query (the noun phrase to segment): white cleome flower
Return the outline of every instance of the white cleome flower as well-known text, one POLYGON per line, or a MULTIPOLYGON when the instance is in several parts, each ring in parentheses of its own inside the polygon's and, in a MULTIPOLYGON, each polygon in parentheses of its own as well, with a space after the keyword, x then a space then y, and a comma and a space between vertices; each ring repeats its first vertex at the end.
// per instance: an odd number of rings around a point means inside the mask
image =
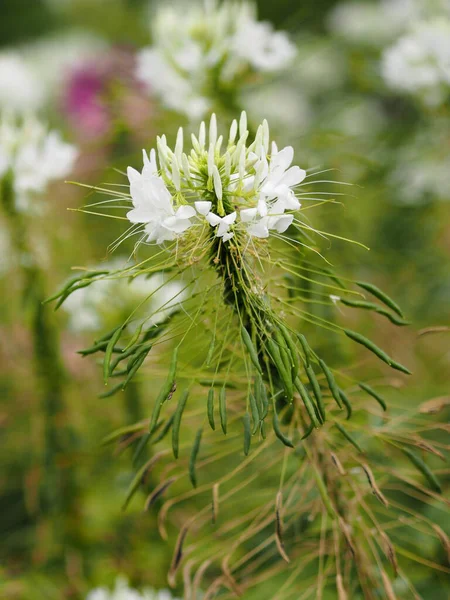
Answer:
POLYGON ((284 233, 294 220, 293 212, 301 207, 293 189, 304 181, 307 173, 298 166, 292 165, 294 154, 293 148, 289 146, 279 150, 274 142, 270 143, 268 125, 266 121, 259 127, 254 141, 247 146, 248 131, 246 115, 243 111, 239 124, 233 120, 224 150, 223 136, 218 134, 216 116, 212 115, 207 139, 205 123, 201 123, 198 136, 192 135, 192 148, 184 153, 184 133, 180 127, 174 151, 168 147, 165 135, 157 139, 157 153, 153 149, 148 157, 144 151, 144 166, 142 174, 129 166, 130 193, 133 209, 126 214, 135 227, 134 233, 143 234, 146 241, 160 244, 166 241, 182 239, 192 234, 196 238, 206 232, 209 239, 218 238, 224 244, 238 235, 238 241, 246 237, 267 238, 271 232, 284 233))
POLYGON ((47 131, 46 127, 38 120, 31 116, 21 120, 11 116, 5 116, 0 122, 0 177, 8 174, 12 179, 17 209, 22 210, 33 208, 31 204, 33 197, 43 194, 50 182, 64 178, 72 169, 78 153, 75 147, 64 142, 57 131, 47 131))
POLYGON ((428 104, 435 105, 442 103, 446 98, 450 90, 450 19, 436 19, 431 21, 418 23, 412 32, 403 37, 395 44, 384 52, 382 64, 382 74, 387 85, 393 89, 418 95, 428 104))
POLYGON ((245 82, 248 72, 274 72, 286 67, 295 55, 295 48, 284 32, 275 32, 270 24, 257 21, 254 4, 239 2, 221 2, 211 0, 204 3, 196 2, 175 6, 165 6, 151 17, 154 46, 142 49, 137 58, 137 75, 151 93, 159 96, 168 108, 184 113, 193 120, 202 116, 211 108, 214 94, 213 89, 223 87, 229 90, 231 83, 237 86, 245 82))
MULTIPOLYGON (((87 286, 73 292, 64 302, 63 307, 69 318, 69 328, 76 332, 98 331, 107 328, 111 322, 115 322, 119 318, 127 318, 137 305, 142 305, 140 310, 136 311, 133 320, 130 324, 131 329, 142 325, 145 330, 163 321, 181 306, 187 295, 185 287, 181 281, 168 278, 161 273, 155 273, 148 277, 142 276, 131 278, 123 276, 117 277, 113 275, 97 280, 94 285, 87 286)), ((108 263, 97 266, 101 270, 107 270, 111 272, 128 269, 131 277, 132 269, 125 259, 120 258, 108 263)))
POLYGON ((123 577, 118 577, 116 581, 115 588, 111 591, 105 587, 94 589, 87 595, 86 600, 181 600, 172 596, 171 592, 168 590, 156 590, 149 588, 144 589, 142 593, 129 587, 127 579, 123 577))
POLYGON ((20 55, 14 52, 2 52, 0 55, 0 110, 14 111, 20 113, 36 110, 40 108, 44 100, 44 88, 39 78, 20 55))

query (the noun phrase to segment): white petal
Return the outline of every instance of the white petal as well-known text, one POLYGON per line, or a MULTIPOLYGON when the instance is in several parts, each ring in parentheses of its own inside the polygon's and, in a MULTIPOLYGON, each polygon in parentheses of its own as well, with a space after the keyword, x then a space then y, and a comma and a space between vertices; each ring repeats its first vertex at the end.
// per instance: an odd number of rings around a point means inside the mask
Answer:
POLYGON ((264 198, 260 198, 258 202, 257 209, 258 213, 263 217, 265 217, 267 215, 268 211, 267 204, 264 198))
POLYGON ((286 171, 281 179, 281 183, 287 186, 291 187, 299 184, 305 179, 306 175, 306 171, 297 166, 293 166, 286 171))
POLYGON ((277 153, 276 157, 274 163, 275 161, 276 166, 280 168, 284 171, 289 168, 293 160, 294 154, 294 150, 292 146, 287 146, 277 153))
POLYGON ((131 223, 147 223, 154 218, 154 212, 151 207, 152 206, 144 207, 140 206, 140 207, 133 209, 127 213, 127 217, 131 223))
POLYGON ((269 231, 264 221, 262 220, 257 223, 250 225, 247 230, 249 235, 260 238, 265 238, 269 237, 269 231))
POLYGON ((206 215, 206 219, 211 226, 216 226, 221 222, 221 218, 217 215, 211 212, 210 212, 206 215))
POLYGON ((129 166, 127 169, 127 175, 130 183, 136 183, 141 181, 141 173, 140 173, 135 169, 134 168, 129 166))
POLYGON ((271 228, 272 229, 274 229, 280 233, 282 233, 286 231, 292 223, 294 219, 294 216, 290 214, 286 215, 284 215, 278 218, 271 228))
POLYGON ((175 214, 176 217, 180 219, 188 219, 193 217, 196 213, 195 208, 189 205, 183 205, 178 208, 178 209, 175 214))
POLYGON ((226 232, 222 237, 222 241, 225 242, 229 240, 234 237, 234 233, 232 232, 226 232))
POLYGON ((222 200, 222 183, 220 175, 218 169, 216 165, 214 165, 213 168, 213 175, 214 189, 218 200, 222 200))
POLYGON ((194 204, 196 209, 198 213, 204 216, 206 216, 210 211, 212 204, 210 201, 196 201, 194 204))
POLYGON ((243 223, 244 222, 248 222, 252 220, 256 217, 257 213, 257 208, 249 208, 247 209, 242 209, 240 212, 240 217, 243 223))
POLYGON ((230 225, 235 222, 237 214, 235 211, 234 212, 229 214, 222 218, 222 221, 227 224, 230 225))

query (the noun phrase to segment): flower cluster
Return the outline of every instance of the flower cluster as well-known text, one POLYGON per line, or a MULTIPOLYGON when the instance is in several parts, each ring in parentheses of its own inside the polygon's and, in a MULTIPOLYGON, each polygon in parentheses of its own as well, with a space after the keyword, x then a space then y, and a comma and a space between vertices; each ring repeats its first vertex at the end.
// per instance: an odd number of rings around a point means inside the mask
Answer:
POLYGON ((202 4, 193 4, 188 9, 171 6, 162 9, 152 19, 154 45, 144 49, 138 55, 137 75, 150 91, 158 95, 169 108, 186 114, 193 119, 202 117, 211 107, 214 93, 221 89, 228 91, 246 79, 249 72, 273 72, 284 68, 294 57, 295 49, 284 32, 275 32, 269 23, 256 21, 255 7, 248 3, 224 2, 219 5, 217 1, 213 0, 202 4))
POLYGON ((50 182, 65 177, 72 169, 78 152, 75 147, 63 141, 59 133, 55 131, 50 131, 36 118, 31 116, 21 119, 6 114, 0 121, 0 179, 5 176, 11 177, 15 196, 17 209, 24 210, 30 207, 31 200, 35 195, 42 194, 50 182))
POLYGON ((111 591, 107 588, 103 587, 94 589, 87 595, 86 600, 178 600, 174 598, 169 590, 161 590, 159 591, 147 588, 141 593, 134 589, 130 588, 126 579, 122 577, 118 577, 113 591, 111 591))
POLYGON ((159 244, 179 237, 192 228, 197 228, 197 234, 213 228, 214 236, 226 242, 236 235, 260 238, 268 238, 270 231, 284 233, 294 220, 293 212, 301 207, 293 189, 306 178, 306 172, 297 166, 291 166, 293 159, 293 148, 289 146, 279 150, 274 142, 270 143, 268 123, 264 121, 259 127, 254 141, 248 145, 247 116, 243 111, 239 124, 234 120, 231 126, 225 150, 223 136, 218 134, 216 116, 212 115, 207 139, 205 122, 201 122, 198 137, 192 135, 192 148, 188 153, 184 152, 184 129, 179 129, 174 151, 168 147, 165 136, 157 137, 157 153, 153 148, 148 157, 144 150, 144 166, 141 173, 131 167, 127 168, 131 197, 134 207, 127 215, 132 224, 143 225, 146 241, 159 244))
POLYGON ((129 276, 109 277, 98 280, 95 285, 83 287, 77 290, 68 297, 63 306, 69 316, 69 327, 74 331, 96 331, 109 326, 109 319, 114 320, 122 317, 126 317, 133 312, 133 326, 141 326, 144 331, 164 320, 177 309, 186 296, 182 283, 177 280, 169 280, 161 273, 155 273, 149 277, 141 276, 131 278, 132 272, 124 259, 118 259, 111 263, 99 265, 99 269, 112 272, 123 271, 129 276), (137 311, 136 306, 142 306, 142 311, 137 311))
POLYGON ((382 63, 382 74, 389 87, 421 96, 427 104, 434 105, 442 103, 447 97, 450 87, 450 18, 438 18, 433 20, 420 22, 407 34, 402 37, 391 47, 385 51, 382 63))

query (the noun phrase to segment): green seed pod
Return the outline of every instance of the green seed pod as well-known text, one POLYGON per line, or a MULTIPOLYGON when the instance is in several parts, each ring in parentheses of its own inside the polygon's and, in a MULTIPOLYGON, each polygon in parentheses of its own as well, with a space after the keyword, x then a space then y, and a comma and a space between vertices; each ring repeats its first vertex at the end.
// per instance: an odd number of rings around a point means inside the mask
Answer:
POLYGON ((372 388, 366 384, 362 383, 358 383, 359 387, 376 400, 380 405, 385 412, 387 409, 387 407, 386 403, 382 397, 372 388))
POLYGON ((259 361, 257 352, 255 348, 251 339, 250 335, 247 330, 243 325, 241 328, 241 337, 244 344, 249 354, 251 361, 260 374, 262 374, 262 370, 259 361))
POLYGON ((249 452, 251 443, 251 435, 250 420, 250 416, 248 412, 246 412, 243 419, 244 429, 244 452, 245 456, 247 456, 249 452))
POLYGON ((345 428, 338 423, 334 423, 336 427, 344 437, 356 448, 359 452, 364 453, 362 449, 359 445, 357 441, 349 434, 345 428))
POLYGON ((338 406, 342 409, 342 403, 341 398, 339 393, 339 389, 335 381, 333 374, 326 364, 323 360, 319 359, 319 364, 325 376, 331 393, 338 406))
POLYGON ((162 405, 168 398, 172 392, 174 388, 177 363, 178 348, 175 348, 173 352, 167 380, 163 385, 157 398, 154 407, 149 428, 150 435, 154 430, 158 421, 162 405))
POLYGON ((305 337, 303 334, 297 334, 297 336, 303 349, 305 362, 307 366, 310 366, 310 349, 305 337))
POLYGON ((259 412, 261 421, 263 421, 268 414, 269 404, 266 387, 265 387, 263 379, 258 375, 255 380, 255 397, 259 405, 259 412))
POLYGON ((227 419, 226 396, 226 392, 224 387, 221 387, 219 394, 219 410, 221 425, 222 430, 225 435, 227 434, 227 419))
POLYGON ((196 488, 197 486, 196 463, 197 457, 199 450, 201 441, 202 433, 202 427, 197 432, 192 449, 189 462, 189 477, 193 487, 196 488))
POLYGON ((137 357, 128 373, 127 377, 123 383, 121 388, 125 389, 125 388, 134 376, 144 361, 147 355, 148 354, 141 354, 141 355, 137 357))
POLYGON ((118 391, 123 389, 123 387, 122 383, 120 383, 118 384, 106 392, 104 392, 98 396, 101 399, 110 397, 116 394, 118 391))
POLYGON ((159 433, 154 437, 153 436, 157 431, 157 427, 151 437, 151 441, 152 445, 154 445, 161 441, 167 434, 173 424, 175 416, 175 413, 170 416, 170 417, 164 424, 159 433))
POLYGON ((345 329, 344 330, 345 335, 354 341, 364 346, 373 353, 384 362, 393 368, 401 371, 408 374, 412 374, 407 368, 391 359, 387 354, 372 342, 360 334, 351 330, 345 329))
POLYGON ((279 329, 287 345, 292 361, 292 377, 294 381, 299 372, 300 366, 297 349, 292 339, 292 338, 287 329, 283 324, 279 324, 279 329))
POLYGON ((343 390, 339 389, 339 392, 341 400, 345 407, 347 412, 346 419, 348 420, 351 418, 352 414, 352 407, 350 401, 348 397, 343 390))
POLYGON ((298 377, 295 381, 295 386, 297 390, 300 395, 305 407, 312 422, 315 427, 320 427, 321 423, 315 412, 313 404, 305 388, 298 377))
POLYGON ((208 390, 207 405, 207 413, 209 424, 212 430, 215 430, 214 411, 214 388, 211 387, 209 391, 208 390))
POLYGON ((124 353, 126 351, 135 345, 139 338, 141 334, 144 323, 141 323, 141 324, 136 330, 129 341, 127 345, 123 348, 124 353))
POLYGON ((399 306, 388 296, 373 284, 364 282, 357 282, 358 286, 367 291, 377 298, 387 306, 396 312, 400 316, 398 317, 405 318, 399 306))
POLYGON ((142 484, 145 477, 152 468, 157 461, 161 458, 161 454, 157 454, 148 460, 139 470, 136 474, 128 488, 125 501, 122 507, 123 512, 125 510, 141 484, 142 484))
POLYGON ((262 439, 265 440, 266 438, 266 434, 265 425, 264 421, 261 421, 260 424, 260 430, 262 439))
POLYGON ((110 374, 110 366, 113 350, 120 337, 124 327, 119 327, 114 333, 111 337, 108 343, 106 348, 105 353, 103 364, 103 376, 105 385, 106 385, 110 374))
POLYGON ((255 396, 251 393, 250 392, 249 396, 251 412, 252 413, 253 427, 252 434, 255 434, 258 428, 260 421, 260 417, 256 400, 255 396))
POLYGON ((287 398, 288 402, 291 402, 293 397, 293 388, 291 375, 287 371, 285 367, 284 363, 281 357, 280 352, 276 344, 270 337, 267 341, 268 351, 273 363, 276 368, 285 388, 287 398))
POLYGON ((307 428, 305 432, 301 438, 301 440, 303 440, 309 437, 309 435, 313 432, 314 428, 314 425, 311 423, 309 427, 307 428))
POLYGON ((280 428, 280 425, 277 413, 274 406, 273 419, 273 428, 276 435, 279 440, 286 446, 291 447, 289 448, 294 448, 294 446, 292 442, 289 438, 284 435, 280 428))
POLYGON ((319 383, 318 382, 313 368, 310 366, 306 368, 306 372, 318 407, 320 414, 322 423, 326 421, 326 413, 324 404, 319 383))
POLYGON ((174 457, 177 459, 179 455, 179 433, 181 422, 183 412, 189 395, 189 391, 185 390, 181 395, 178 402, 177 408, 174 414, 173 426, 172 429, 172 446, 174 457))
POLYGON ((275 336, 275 341, 278 347, 279 352, 285 368, 287 373, 291 376, 292 380, 293 362, 288 347, 284 338, 281 334, 279 330, 275 330, 274 334, 275 336))
POLYGON ((431 487, 434 491, 438 493, 442 493, 442 489, 439 482, 436 477, 429 468, 417 454, 407 448, 402 448, 403 453, 407 456, 414 466, 422 473, 429 483, 431 487))

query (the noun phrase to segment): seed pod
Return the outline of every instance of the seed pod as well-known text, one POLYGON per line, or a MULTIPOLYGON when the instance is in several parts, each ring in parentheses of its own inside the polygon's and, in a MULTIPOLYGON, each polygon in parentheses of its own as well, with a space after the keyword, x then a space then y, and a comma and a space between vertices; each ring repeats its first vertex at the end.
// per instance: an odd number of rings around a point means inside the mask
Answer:
POLYGON ((319 428, 321 424, 315 412, 314 407, 305 387, 304 387, 299 378, 295 379, 295 386, 301 397, 310 418, 314 426, 315 427, 319 428))
POLYGON ((293 365, 293 361, 291 357, 289 349, 284 338, 278 328, 274 333, 276 343, 282 360, 286 371, 292 380, 293 365))
POLYGON ((207 413, 209 424, 212 430, 215 430, 214 411, 214 389, 212 386, 208 392, 207 403, 207 413))
POLYGON ((259 361, 257 352, 253 344, 251 337, 246 328, 243 325, 241 328, 241 334, 242 340, 249 354, 251 361, 260 374, 262 374, 262 370, 259 361))
POLYGON ((417 454, 407 448, 402 448, 403 453, 407 456, 412 463, 424 476, 428 481, 431 487, 434 491, 438 493, 443 493, 439 482, 436 477, 429 468, 417 454))
POLYGON ((265 422, 263 421, 261 421, 260 424, 260 430, 262 439, 265 440, 266 438, 265 422))
POLYGON ((395 369, 403 372, 407 374, 412 374, 407 368, 400 364, 396 362, 391 358, 382 350, 372 342, 360 334, 356 332, 346 329, 344 329, 345 335, 354 341, 364 346, 373 353, 384 362, 390 366, 395 369))
POLYGON ((404 316, 399 306, 388 296, 377 287, 371 283, 363 282, 357 282, 357 285, 370 293, 399 315, 399 317, 404 318, 404 316))
POLYGON ((285 389, 288 402, 291 402, 293 397, 293 392, 292 379, 290 373, 288 373, 282 360, 280 352, 277 346, 273 340, 269 338, 267 341, 268 350, 274 364, 283 383, 285 389))
POLYGON ((350 401, 348 397, 343 390, 339 389, 339 394, 342 401, 345 407, 347 412, 346 419, 348 420, 351 418, 352 414, 352 407, 350 401))
POLYGON ((174 414, 174 418, 172 430, 172 446, 174 457, 177 459, 179 455, 179 433, 181 422, 182 415, 189 395, 189 391, 185 390, 181 395, 178 402, 177 408, 174 414))
POLYGON ((388 318, 392 323, 396 325, 401 326, 409 325, 410 323, 399 317, 391 313, 384 308, 374 303, 363 301, 358 300, 353 300, 341 297, 340 300, 344 305, 354 308, 358 308, 367 310, 371 310, 388 318))
POLYGON ((102 341, 96 343, 92 346, 82 350, 77 351, 77 355, 78 353, 84 357, 89 355, 94 354, 100 351, 105 351, 107 347, 108 343, 108 341, 102 341))
POLYGON ((304 355, 306 365, 310 367, 310 349, 305 337, 303 334, 297 334, 297 336, 300 342, 305 356, 304 355))
POLYGON ((297 375, 300 368, 300 364, 299 362, 297 349, 292 339, 292 338, 287 329, 284 325, 280 324, 279 329, 287 345, 292 361, 292 366, 291 368, 293 381, 297 375))
POLYGON ((333 375, 331 371, 328 367, 323 360, 319 359, 319 364, 327 380, 328 386, 332 395, 338 405, 342 410, 342 403, 341 398, 339 393, 339 389, 336 383, 333 375))
POLYGON ((219 394, 219 410, 221 425, 222 430, 225 435, 227 434, 227 415, 226 398, 226 394, 225 387, 221 387, 219 394))
POLYGON ((150 439, 151 435, 147 432, 141 438, 135 449, 132 459, 132 463, 134 467, 137 464, 140 457, 150 439))
POLYGON ((123 389, 122 384, 123 383, 119 383, 119 384, 115 386, 106 392, 104 392, 98 396, 98 397, 102 399, 110 397, 117 393, 118 391, 123 389))
POLYGON ((122 507, 123 512, 125 510, 139 487, 143 482, 144 479, 157 461, 162 457, 161 453, 155 455, 146 462, 139 470, 136 474, 127 490, 126 498, 122 507))
POLYGON ((280 554, 287 563, 291 562, 285 550, 283 539, 283 524, 281 515, 282 503, 282 493, 283 492, 279 491, 276 496, 275 511, 275 517, 276 523, 275 536, 277 548, 280 554))
POLYGON ((345 438, 360 452, 363 453, 363 451, 356 440, 349 434, 345 428, 338 423, 334 423, 336 427, 345 438))
POLYGON ((311 425, 307 428, 305 432, 301 438, 301 440, 303 440, 307 438, 312 433, 314 429, 314 426, 311 422, 311 425))
POLYGON ((245 456, 247 456, 249 452, 251 443, 251 435, 250 420, 250 416, 248 412, 246 412, 243 419, 244 429, 244 452, 245 456))
POLYGON ((269 405, 266 388, 262 379, 260 376, 257 376, 255 380, 255 397, 259 405, 259 412, 261 421, 264 420, 268 413, 269 405))
POLYGON ((276 435, 279 440, 286 446, 291 447, 289 448, 294 448, 294 446, 291 440, 283 434, 280 428, 280 425, 277 413, 274 406, 273 419, 273 428, 276 435))
POLYGON ((251 412, 252 413, 253 427, 252 434, 255 434, 258 428, 260 421, 260 417, 257 404, 255 397, 251 392, 249 396, 251 412))
POLYGON ((385 412, 387 409, 387 407, 386 403, 382 397, 372 388, 366 384, 362 383, 358 383, 359 387, 376 400, 380 405, 385 412))
POLYGON ((189 477, 192 484, 195 489, 197 487, 196 464, 197 456, 199 451, 202 434, 202 427, 197 432, 192 449, 189 462, 189 477))
POLYGON ((172 355, 171 364, 169 370, 168 378, 162 387, 158 396, 155 403, 149 428, 150 435, 154 430, 158 421, 162 405, 168 398, 171 393, 173 392, 175 384, 175 379, 177 363, 177 355, 179 349, 175 348, 172 355))
POLYGON ((320 386, 318 382, 314 371, 312 366, 306 367, 306 371, 317 405, 319 410, 322 423, 326 421, 326 413, 321 392, 320 386))
POLYGON ((156 427, 151 437, 151 441, 152 445, 156 444, 164 438, 167 434, 172 425, 174 420, 175 414, 172 414, 168 420, 165 423, 161 429, 161 431, 154 438, 153 435, 157 432, 157 428, 156 427))
POLYGON ((126 351, 135 345, 139 338, 141 334, 143 326, 144 326, 144 322, 139 325, 139 326, 135 331, 128 343, 124 348, 123 351, 126 351))
POLYGON ((103 364, 103 375, 105 386, 107 383, 110 372, 110 364, 114 347, 118 341, 120 337, 124 327, 119 327, 114 333, 111 337, 108 343, 106 348, 105 353, 103 364))
POLYGON ((122 385, 122 389, 125 389, 128 384, 134 376, 144 361, 148 353, 142 354, 138 357, 137 357, 128 373, 127 377, 123 383, 122 385))

